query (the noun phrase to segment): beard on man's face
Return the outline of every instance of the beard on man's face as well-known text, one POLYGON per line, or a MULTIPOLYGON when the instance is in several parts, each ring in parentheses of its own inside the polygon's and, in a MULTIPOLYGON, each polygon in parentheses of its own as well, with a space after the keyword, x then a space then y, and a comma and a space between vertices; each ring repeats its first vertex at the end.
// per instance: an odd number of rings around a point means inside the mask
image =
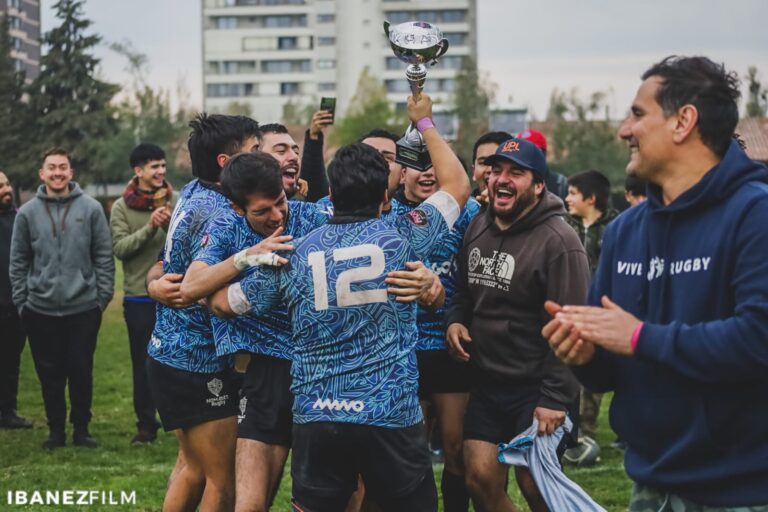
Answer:
MULTIPOLYGON (((526 190, 520 191, 515 190, 515 202, 509 210, 497 210, 495 207, 495 201, 491 201, 491 209, 495 217, 507 222, 515 220, 522 212, 536 202, 535 184, 533 183, 526 190)), ((512 189, 513 187, 507 185, 506 190, 512 189)))

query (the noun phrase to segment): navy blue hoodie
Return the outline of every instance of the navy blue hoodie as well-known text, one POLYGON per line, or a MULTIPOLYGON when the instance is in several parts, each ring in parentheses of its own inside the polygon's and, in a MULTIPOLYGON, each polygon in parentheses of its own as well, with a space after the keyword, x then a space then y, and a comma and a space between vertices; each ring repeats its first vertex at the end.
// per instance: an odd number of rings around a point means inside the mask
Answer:
POLYGON ((700 182, 665 207, 659 187, 649 186, 649 200, 621 214, 606 230, 599 266, 590 293, 589 303, 597 305, 604 294, 644 322, 634 357, 622 357, 599 349, 591 364, 573 369, 585 386, 596 391, 616 391, 610 410, 611 427, 628 443, 625 460, 627 474, 637 482, 711 506, 768 505, 768 186, 763 183, 768 176, 765 166, 751 161, 734 141, 721 162, 709 171, 700 182))

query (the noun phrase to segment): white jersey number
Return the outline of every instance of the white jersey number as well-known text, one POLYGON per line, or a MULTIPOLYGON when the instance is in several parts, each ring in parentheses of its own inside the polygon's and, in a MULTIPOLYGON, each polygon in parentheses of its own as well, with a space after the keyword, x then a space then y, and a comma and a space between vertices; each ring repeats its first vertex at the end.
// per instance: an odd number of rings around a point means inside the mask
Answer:
MULTIPOLYGON (((344 270, 338 275, 335 287, 337 306, 343 307, 387 301, 387 293, 385 289, 351 291, 351 284, 371 280, 380 276, 385 271, 385 257, 381 248, 371 243, 347 248, 334 249, 332 255, 334 263, 359 258, 367 258, 371 260, 369 265, 344 270)), ((321 311, 329 308, 327 273, 324 251, 316 251, 309 254, 308 262, 312 269, 313 282, 315 295, 315 310, 321 311)))

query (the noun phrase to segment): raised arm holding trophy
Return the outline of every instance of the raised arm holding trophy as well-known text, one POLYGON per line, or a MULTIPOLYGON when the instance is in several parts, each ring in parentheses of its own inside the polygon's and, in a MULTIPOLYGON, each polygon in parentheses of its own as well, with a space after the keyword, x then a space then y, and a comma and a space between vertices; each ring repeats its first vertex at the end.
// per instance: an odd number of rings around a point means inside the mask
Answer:
MULTIPOLYGON (((409 83, 413 97, 417 99, 423 89, 427 74, 426 62, 434 66, 438 58, 445 54, 449 45, 439 28, 429 23, 417 21, 411 21, 392 26, 385 20, 384 30, 389 39, 391 47, 396 57, 405 63, 409 64, 406 69, 406 78, 409 83)), ((401 165, 421 171, 425 171, 433 166, 420 132, 413 123, 408 128, 404 136, 397 142, 396 161, 401 165)))

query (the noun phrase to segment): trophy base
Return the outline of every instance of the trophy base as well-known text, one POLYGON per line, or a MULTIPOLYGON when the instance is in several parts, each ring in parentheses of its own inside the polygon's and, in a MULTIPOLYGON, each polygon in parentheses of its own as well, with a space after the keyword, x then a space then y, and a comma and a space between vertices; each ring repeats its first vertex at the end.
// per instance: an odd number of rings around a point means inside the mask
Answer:
POLYGON ((414 145, 407 140, 407 134, 396 143, 396 154, 395 161, 400 165, 423 172, 433 167, 431 159, 425 145, 414 145))

